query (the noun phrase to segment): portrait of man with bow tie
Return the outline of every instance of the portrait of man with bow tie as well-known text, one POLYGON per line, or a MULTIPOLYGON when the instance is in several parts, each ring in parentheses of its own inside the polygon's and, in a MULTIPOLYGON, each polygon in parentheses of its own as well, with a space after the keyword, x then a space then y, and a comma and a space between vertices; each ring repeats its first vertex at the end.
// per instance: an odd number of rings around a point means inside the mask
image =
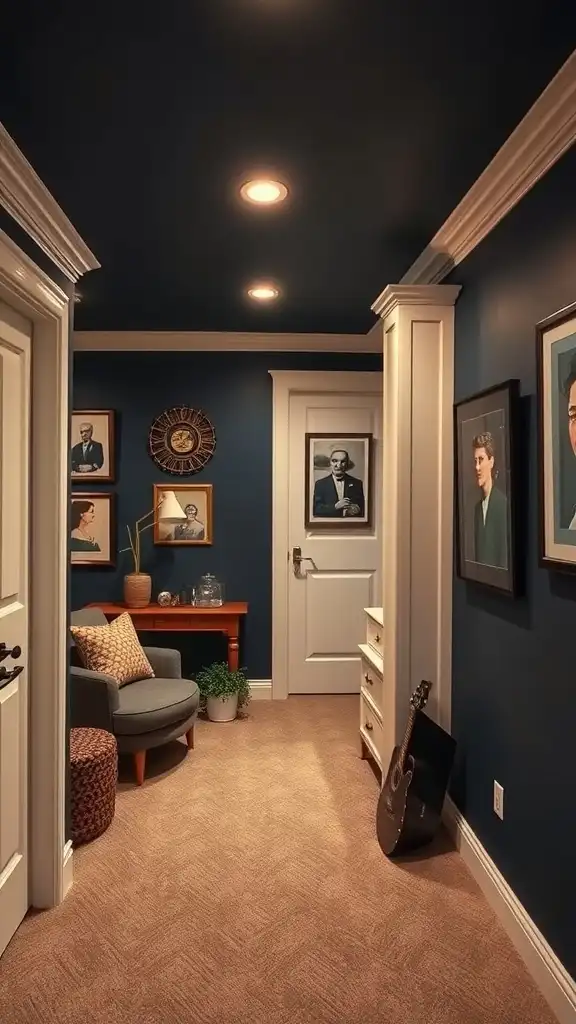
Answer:
POLYGON ((334 527, 342 525, 346 528, 368 524, 371 453, 372 435, 348 435, 340 438, 335 435, 307 434, 306 438, 307 450, 307 508, 306 513, 307 525, 322 524, 334 527))

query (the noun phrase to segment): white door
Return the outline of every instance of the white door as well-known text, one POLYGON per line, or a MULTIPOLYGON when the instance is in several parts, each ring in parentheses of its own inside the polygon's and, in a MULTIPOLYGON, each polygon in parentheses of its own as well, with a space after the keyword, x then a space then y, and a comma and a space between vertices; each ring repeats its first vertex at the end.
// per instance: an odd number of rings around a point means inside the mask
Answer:
MULTIPOLYGON (((289 503, 288 650, 288 693, 358 693, 360 677, 358 644, 364 639, 365 623, 364 608, 381 605, 381 531, 382 395, 378 393, 343 393, 290 394, 289 407, 289 477, 287 490, 289 503), (367 502, 372 501, 371 525, 362 525, 353 515, 311 526, 305 526, 306 489, 309 493, 309 506, 313 514, 314 485, 322 476, 328 478, 323 491, 333 487, 337 499, 339 494, 332 481, 330 457, 337 459, 336 474, 349 469, 344 478, 352 496, 349 502, 357 516, 361 512, 356 495, 360 477, 367 502), (349 437, 355 434, 373 434, 371 478, 367 476, 363 461, 363 441, 349 437), (317 469, 311 462, 307 482, 306 465, 312 445, 316 453, 317 469), (335 446, 350 450, 348 462, 357 460, 351 469, 335 446), (333 434, 336 438, 305 441, 307 435, 333 434), (299 565, 293 561, 293 549, 300 549, 303 561, 299 565)), ((381 388, 381 376, 375 374, 377 388, 381 388)))
POLYGON ((29 322, 0 301, 0 645, 0 686, 0 956, 28 910, 28 864, 27 841, 28 796, 27 759, 28 749, 28 683, 26 667, 28 660, 28 625, 29 461, 30 360, 31 328, 29 322), (2 655, 18 646, 22 652, 15 658, 2 655), (17 665, 25 667, 14 679, 10 678, 17 665))

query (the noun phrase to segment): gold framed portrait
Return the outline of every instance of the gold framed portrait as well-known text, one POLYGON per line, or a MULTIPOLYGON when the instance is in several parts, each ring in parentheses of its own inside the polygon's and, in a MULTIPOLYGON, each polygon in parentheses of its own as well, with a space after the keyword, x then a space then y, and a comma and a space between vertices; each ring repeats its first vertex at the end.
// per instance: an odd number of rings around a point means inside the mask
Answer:
POLYGON ((154 543, 159 545, 180 546, 212 545, 213 541, 213 488, 211 484, 154 484, 153 509, 158 509, 164 492, 168 490, 173 491, 185 517, 180 523, 164 523, 155 514, 154 521, 154 543))

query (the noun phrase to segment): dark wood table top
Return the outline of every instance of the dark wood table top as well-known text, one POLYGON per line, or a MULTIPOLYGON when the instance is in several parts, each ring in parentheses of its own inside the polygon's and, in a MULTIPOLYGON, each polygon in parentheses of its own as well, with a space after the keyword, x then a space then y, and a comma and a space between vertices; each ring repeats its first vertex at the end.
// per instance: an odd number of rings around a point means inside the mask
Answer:
POLYGON ((208 607, 202 607, 186 604, 171 606, 161 606, 156 601, 142 608, 130 608, 122 602, 92 602, 85 607, 96 607, 102 610, 105 615, 129 611, 140 616, 163 614, 162 615, 175 616, 184 614, 191 615, 236 616, 246 615, 248 611, 248 602, 225 602, 222 606, 208 607))

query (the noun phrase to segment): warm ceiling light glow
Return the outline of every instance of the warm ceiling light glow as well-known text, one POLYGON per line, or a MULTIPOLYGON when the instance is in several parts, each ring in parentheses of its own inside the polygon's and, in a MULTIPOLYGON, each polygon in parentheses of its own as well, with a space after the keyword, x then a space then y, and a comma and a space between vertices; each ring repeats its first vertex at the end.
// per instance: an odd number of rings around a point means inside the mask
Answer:
POLYGON ((241 187, 240 194, 244 200, 255 204, 270 205, 283 201, 288 196, 288 191, 285 185, 280 182, 271 180, 252 180, 247 182, 241 187))
POLYGON ((258 284, 248 288, 248 295, 252 298, 258 301, 269 301, 278 297, 280 291, 275 286, 267 284, 258 284))

